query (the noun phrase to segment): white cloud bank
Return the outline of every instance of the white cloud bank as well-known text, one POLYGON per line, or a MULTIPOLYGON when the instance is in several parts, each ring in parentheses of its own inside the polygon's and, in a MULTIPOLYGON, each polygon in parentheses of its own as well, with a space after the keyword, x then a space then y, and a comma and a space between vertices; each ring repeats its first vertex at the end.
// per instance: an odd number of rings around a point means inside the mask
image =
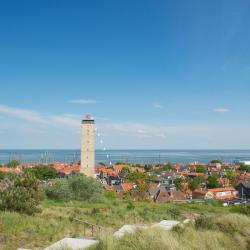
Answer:
MULTIPOLYGON (((196 124, 198 123, 171 125, 142 123, 138 122, 111 122, 110 119, 103 117, 97 117, 97 127, 105 139, 105 142, 108 148, 164 148, 249 148, 250 134, 249 126, 242 126, 242 124, 196 124)), ((0 105, 0 113, 1 117, 0 130, 5 132, 1 133, 0 148, 79 148, 80 144, 80 127, 82 116, 77 114, 63 114, 47 115, 31 110, 12 107, 4 105, 0 105), (18 119, 20 122, 13 122, 12 118, 18 119)))

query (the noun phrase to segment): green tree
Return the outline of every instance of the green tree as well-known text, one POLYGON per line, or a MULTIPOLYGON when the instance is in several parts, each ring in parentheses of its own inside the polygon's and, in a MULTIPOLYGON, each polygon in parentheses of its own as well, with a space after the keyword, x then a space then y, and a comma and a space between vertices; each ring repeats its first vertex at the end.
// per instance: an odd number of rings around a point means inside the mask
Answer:
POLYGON ((12 168, 16 168, 20 163, 20 162, 16 160, 14 160, 10 161, 7 165, 7 167, 12 168))
POLYGON ((176 178, 174 181, 175 186, 177 190, 181 190, 182 189, 183 179, 181 178, 176 178))
POLYGON ((189 189, 191 189, 193 191, 200 188, 202 183, 206 182, 205 181, 205 178, 204 178, 200 176, 196 176, 198 177, 190 178, 188 180, 188 185, 189 189))
POLYGON ((149 164, 147 164, 144 166, 144 170, 148 172, 152 171, 153 170, 153 166, 149 164))
POLYGON ((99 165, 104 166, 106 166, 106 164, 102 162, 99 162, 99 165))
POLYGON ((29 173, 24 173, 24 174, 16 176, 14 180, 6 180, 4 184, 5 187, 0 191, 0 209, 3 210, 14 211, 31 215, 37 212, 40 212, 40 209, 38 207, 43 196, 41 191, 37 180, 33 174, 29 173))
POLYGON ((150 176, 146 173, 132 172, 133 173, 128 173, 125 177, 125 179, 130 181, 136 184, 136 188, 135 189, 131 191, 132 196, 136 197, 137 199, 142 200, 146 198, 147 192, 149 188, 150 182, 154 180, 154 176, 150 176))
POLYGON ((204 173, 205 174, 207 170, 206 169, 204 166, 196 166, 196 172, 199 173, 204 173))
POLYGON ((196 180, 192 179, 189 179, 188 181, 188 185, 189 189, 193 191, 199 188, 199 184, 196 180))
POLYGON ((161 169, 163 171, 174 170, 175 168, 172 164, 168 163, 168 164, 162 166, 161 169))
POLYGON ((126 165, 128 164, 120 161, 118 161, 114 164, 117 165, 126 165))
POLYGON ((221 164, 222 164, 222 161, 217 159, 213 160, 209 163, 214 164, 218 164, 216 163, 221 164))
POLYGON ((235 172, 232 170, 227 170, 225 174, 225 177, 229 179, 231 184, 231 185, 235 186, 237 182, 237 180, 235 172))
POLYGON ((37 166, 30 169, 27 169, 24 171, 29 172, 30 172, 34 174, 37 179, 42 180, 55 179, 57 174, 57 173, 56 169, 52 167, 46 166, 40 165, 42 166, 37 166))
POLYGON ((242 172, 250 172, 250 166, 245 164, 246 163, 240 163, 240 168, 238 169, 242 172))
POLYGON ((216 188, 220 187, 218 179, 218 177, 214 175, 212 175, 208 177, 207 182, 207 187, 210 188, 216 188))

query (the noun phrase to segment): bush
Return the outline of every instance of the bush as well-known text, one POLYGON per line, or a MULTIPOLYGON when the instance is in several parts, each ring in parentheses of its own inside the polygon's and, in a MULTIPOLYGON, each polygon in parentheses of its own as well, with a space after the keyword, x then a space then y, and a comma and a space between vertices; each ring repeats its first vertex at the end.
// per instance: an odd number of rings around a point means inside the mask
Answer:
POLYGON ((7 167, 12 168, 16 168, 20 163, 20 162, 16 160, 14 160, 10 161, 7 165, 7 167))
POLYGON ((83 201, 85 200, 100 201, 103 197, 103 190, 101 184, 95 181, 93 178, 84 176, 85 175, 79 175, 67 178, 58 180, 55 184, 46 188, 45 189, 46 195, 51 199, 66 201, 73 200, 83 201))
POLYGON ((25 173, 17 177, 13 180, 7 180, 2 184, 5 186, 0 192, 0 209, 3 210, 14 211, 31 215, 39 211, 38 206, 42 198, 42 194, 39 188, 38 182, 36 178, 32 174, 28 173, 25 173))
POLYGON ((51 167, 47 166, 40 165, 42 166, 39 166, 29 169, 26 170, 26 172, 30 172, 34 174, 35 175, 37 179, 41 180, 45 180, 52 179, 56 178, 57 171, 55 171, 57 170, 51 167))
POLYGON ((231 212, 236 213, 238 213, 250 216, 250 206, 248 205, 238 205, 240 206, 235 206, 231 207, 231 212))

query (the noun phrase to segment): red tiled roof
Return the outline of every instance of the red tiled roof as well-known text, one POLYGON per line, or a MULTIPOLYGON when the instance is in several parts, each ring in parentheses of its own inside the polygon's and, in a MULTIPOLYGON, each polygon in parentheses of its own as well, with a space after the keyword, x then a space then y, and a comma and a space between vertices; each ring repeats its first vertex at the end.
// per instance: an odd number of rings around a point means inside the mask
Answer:
POLYGON ((20 171, 21 170, 17 168, 13 168, 1 167, 0 170, 0 172, 9 173, 19 173, 20 171))
POLYGON ((225 187, 223 188, 218 188, 208 189, 209 192, 216 192, 231 191, 236 191, 235 188, 231 187, 225 187))
POLYGON ((133 184, 131 183, 122 183, 121 185, 123 189, 125 192, 133 189, 133 184))

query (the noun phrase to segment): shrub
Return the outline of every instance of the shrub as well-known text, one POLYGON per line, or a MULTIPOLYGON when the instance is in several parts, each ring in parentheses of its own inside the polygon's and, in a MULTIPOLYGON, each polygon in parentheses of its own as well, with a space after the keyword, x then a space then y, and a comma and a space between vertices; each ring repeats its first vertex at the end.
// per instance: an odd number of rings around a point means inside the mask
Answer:
POLYGON ((40 165, 42 166, 33 167, 35 168, 28 169, 25 171, 33 173, 36 177, 37 179, 41 180, 45 180, 52 179, 56 178, 57 171, 55 171, 57 170, 51 167, 47 166, 40 165))
POLYGON ((112 191, 106 191, 104 195, 107 199, 112 199, 110 200, 117 198, 117 194, 115 190, 110 190, 112 191))
POLYGON ((10 161, 7 165, 7 167, 12 168, 16 168, 20 163, 20 162, 16 160, 14 160, 10 161))
POLYGON ((31 215, 35 213, 40 211, 38 206, 42 198, 42 194, 39 188, 38 182, 36 178, 32 174, 28 173, 25 173, 19 176, 18 176, 13 180, 6 180, 4 184, 5 187, 0 192, 0 209, 3 210, 14 211, 31 215))
POLYGON ((231 207, 231 212, 236 213, 238 213, 248 215, 250 216, 250 206, 248 205, 238 205, 240 206, 235 206, 231 207))
POLYGON ((101 184, 95 181, 93 178, 87 177, 83 175, 78 175, 71 177, 67 178, 58 180, 55 184, 46 188, 45 189, 46 195, 51 199, 66 201, 71 200, 77 200, 81 201, 85 200, 100 201, 103 197, 103 190, 101 184))

